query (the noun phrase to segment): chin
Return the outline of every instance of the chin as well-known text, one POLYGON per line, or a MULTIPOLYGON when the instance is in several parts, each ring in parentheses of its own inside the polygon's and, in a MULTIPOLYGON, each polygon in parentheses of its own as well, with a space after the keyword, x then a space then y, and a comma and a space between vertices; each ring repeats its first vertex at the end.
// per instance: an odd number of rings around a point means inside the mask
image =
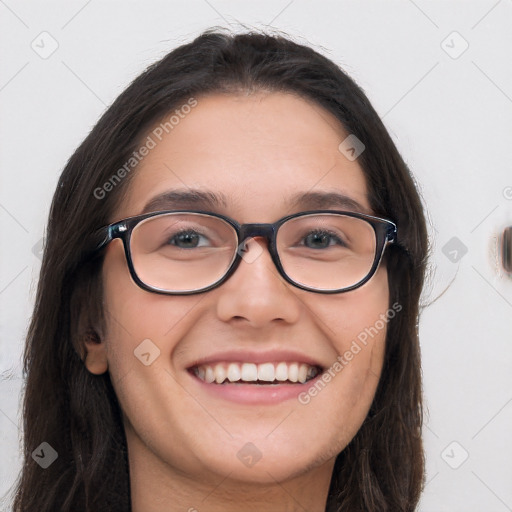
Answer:
POLYGON ((335 458, 339 452, 338 447, 331 445, 316 446, 313 439, 304 439, 292 445, 288 442, 275 444, 256 439, 252 442, 236 442, 234 446, 224 446, 221 452, 210 453, 203 459, 205 472, 219 474, 225 476, 229 475, 229 479, 235 481, 246 484, 273 484, 291 480, 312 471, 319 470, 323 466, 328 466, 327 470, 332 471, 335 458))

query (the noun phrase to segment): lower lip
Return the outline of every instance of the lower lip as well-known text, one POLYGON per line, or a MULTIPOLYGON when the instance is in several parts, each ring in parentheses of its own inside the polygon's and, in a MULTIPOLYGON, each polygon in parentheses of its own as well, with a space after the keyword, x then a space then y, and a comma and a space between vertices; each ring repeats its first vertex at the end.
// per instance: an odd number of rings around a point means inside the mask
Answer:
POLYGON ((308 390, 321 377, 321 373, 305 383, 259 385, 257 384, 242 384, 238 383, 226 384, 207 383, 189 372, 192 377, 207 393, 226 400, 242 404, 263 405, 269 405, 283 402, 292 399, 298 399, 298 395, 308 390))

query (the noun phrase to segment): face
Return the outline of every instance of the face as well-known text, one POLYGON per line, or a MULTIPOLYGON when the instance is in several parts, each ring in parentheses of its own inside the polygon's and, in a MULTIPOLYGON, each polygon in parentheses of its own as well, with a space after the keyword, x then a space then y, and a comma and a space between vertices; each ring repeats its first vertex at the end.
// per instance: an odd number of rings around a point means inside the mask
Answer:
MULTIPOLYGON (((382 265, 371 280, 356 290, 339 294, 319 294, 293 287, 278 274, 263 240, 250 240, 247 250, 255 256, 242 261, 233 275, 218 288, 196 295, 166 296, 142 290, 130 277, 121 241, 116 239, 107 246, 103 270, 106 326, 101 347, 123 412, 131 465, 150 460, 152 465, 185 477, 218 482, 221 475, 248 482, 280 481, 313 471, 331 472, 335 457, 357 433, 371 405, 382 367, 386 327, 382 319, 388 308, 388 287, 386 270, 382 265), (221 384, 204 382, 197 374, 233 364, 250 372, 269 364, 293 381, 296 363, 301 373, 317 367, 319 374, 307 383, 266 384, 221 384), (135 355, 146 352, 146 365, 135 355)), ((202 192, 218 197, 208 204, 191 199, 152 203, 153 210, 192 209, 214 211, 242 223, 271 223, 289 214, 312 209, 358 210, 371 214, 364 175, 357 161, 349 161, 337 148, 346 135, 335 118, 322 108, 288 93, 260 93, 252 95, 216 95, 197 98, 197 105, 170 130, 143 159, 112 222, 141 213, 152 199, 167 192, 202 192), (347 198, 332 200, 334 193, 347 198), (322 194, 331 195, 319 203, 322 194)), ((91 354, 91 362, 102 358, 102 354, 91 354)))

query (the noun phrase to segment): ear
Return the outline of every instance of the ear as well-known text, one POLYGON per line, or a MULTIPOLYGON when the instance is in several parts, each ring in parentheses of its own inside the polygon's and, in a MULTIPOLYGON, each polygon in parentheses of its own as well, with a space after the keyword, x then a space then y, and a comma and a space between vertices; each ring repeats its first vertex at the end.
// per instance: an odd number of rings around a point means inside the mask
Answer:
POLYGON ((86 351, 84 364, 89 372, 96 375, 104 374, 108 369, 108 363, 106 346, 105 342, 101 340, 99 335, 95 330, 89 329, 83 339, 83 345, 86 351))

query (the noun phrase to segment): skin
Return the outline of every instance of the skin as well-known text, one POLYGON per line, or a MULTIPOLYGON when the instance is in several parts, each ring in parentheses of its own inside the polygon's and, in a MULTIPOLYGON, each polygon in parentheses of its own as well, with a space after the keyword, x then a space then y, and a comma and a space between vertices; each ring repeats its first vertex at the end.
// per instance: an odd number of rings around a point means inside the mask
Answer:
MULTIPOLYGON (((183 511, 217 512, 266 510, 271 502, 273 511, 324 510, 335 458, 354 437, 367 414, 377 386, 383 362, 385 327, 305 406, 294 399, 274 405, 241 405, 205 394, 186 370, 193 360, 222 350, 241 349, 262 351, 287 347, 315 357, 325 367, 330 367, 366 327, 372 326, 389 307, 387 272, 383 265, 365 286, 348 293, 325 295, 304 291, 290 285, 278 274, 262 241, 263 252, 251 263, 243 261, 233 276, 219 288, 194 296, 165 296, 143 291, 131 279, 120 239, 108 245, 103 268, 106 322, 101 344, 87 343, 86 367, 95 374, 109 372, 123 411, 128 446, 133 512, 183 511), (151 365, 145 367, 133 354, 138 344, 149 337, 161 353, 151 365), (236 453, 249 441, 261 452, 261 459, 250 468, 241 463, 236 453)), ((363 212, 371 213, 364 175, 357 161, 350 162, 337 148, 347 135, 334 117, 320 107, 289 93, 259 93, 250 95, 215 95, 198 98, 198 104, 143 160, 113 221, 140 214, 146 203, 157 194, 175 189, 223 192, 227 202, 216 210, 240 222, 273 222, 293 212, 306 210, 305 205, 289 205, 289 198, 298 192, 341 192, 359 203, 363 212)))

